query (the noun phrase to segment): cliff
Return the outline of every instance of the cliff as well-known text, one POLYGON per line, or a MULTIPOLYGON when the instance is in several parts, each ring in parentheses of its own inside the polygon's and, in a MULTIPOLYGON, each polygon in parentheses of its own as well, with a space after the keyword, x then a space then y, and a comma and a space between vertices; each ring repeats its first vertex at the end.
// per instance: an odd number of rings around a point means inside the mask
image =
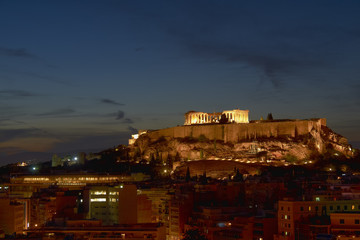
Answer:
POLYGON ((177 160, 223 159, 242 162, 285 163, 289 163, 311 161, 314 156, 331 151, 338 152, 348 157, 352 156, 352 150, 346 139, 333 131, 327 127, 325 119, 311 119, 309 120, 292 120, 260 121, 248 123, 214 124, 207 124, 184 126, 179 126, 171 128, 150 131, 140 136, 132 147, 133 151, 140 155, 142 159, 151 159, 155 156, 164 161, 170 158, 177 160))

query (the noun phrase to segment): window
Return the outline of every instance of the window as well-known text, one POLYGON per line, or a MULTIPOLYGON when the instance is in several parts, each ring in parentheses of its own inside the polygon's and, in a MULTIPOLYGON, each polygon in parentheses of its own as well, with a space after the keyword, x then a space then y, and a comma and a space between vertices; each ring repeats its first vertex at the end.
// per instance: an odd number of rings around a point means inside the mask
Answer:
POLYGON ((315 210, 318 211, 318 206, 317 207, 316 205, 315 210))
POLYGON ((288 207, 288 211, 290 211, 290 207, 288 207))
POLYGON ((340 210, 340 206, 337 206, 337 210, 340 210))
POLYGON ((352 205, 351 209, 354 210, 355 209, 355 205, 352 205))
POLYGON ((359 224, 360 222, 360 220, 359 219, 355 219, 355 224, 359 224))
POLYGON ((344 210, 347 210, 347 205, 344 205, 344 210))
POLYGON ((283 206, 281 206, 281 210, 283 210, 283 206))
POLYGON ((315 201, 320 201, 320 197, 316 197, 315 201))
POLYGON ((333 206, 330 206, 330 210, 332 211, 333 210, 333 206))
POLYGON ((340 224, 344 224, 344 219, 340 219, 340 224))
POLYGON ((311 211, 311 206, 310 207, 309 205, 308 210, 311 211))
MULTIPOLYGON (((301 205, 300 210, 301 211, 305 210, 304 209, 301 205)), ((359 204, 359 206, 360 206, 360 205, 359 204)))

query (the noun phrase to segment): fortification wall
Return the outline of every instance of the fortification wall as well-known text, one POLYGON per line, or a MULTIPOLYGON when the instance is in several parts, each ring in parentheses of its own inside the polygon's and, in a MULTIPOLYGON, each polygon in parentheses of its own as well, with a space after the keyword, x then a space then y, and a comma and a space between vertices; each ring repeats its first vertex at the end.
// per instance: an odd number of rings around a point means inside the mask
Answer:
POLYGON ((211 140, 221 140, 225 142, 231 142, 235 143, 240 141, 253 140, 259 138, 282 137, 295 137, 308 134, 313 128, 320 132, 322 125, 326 125, 326 119, 312 119, 310 120, 299 120, 277 121, 262 121, 251 123, 212 124, 206 125, 202 124, 198 125, 180 126, 169 128, 152 131, 146 134, 153 140, 155 140, 161 137, 170 138, 179 138, 190 137, 197 138, 202 135, 211 140))

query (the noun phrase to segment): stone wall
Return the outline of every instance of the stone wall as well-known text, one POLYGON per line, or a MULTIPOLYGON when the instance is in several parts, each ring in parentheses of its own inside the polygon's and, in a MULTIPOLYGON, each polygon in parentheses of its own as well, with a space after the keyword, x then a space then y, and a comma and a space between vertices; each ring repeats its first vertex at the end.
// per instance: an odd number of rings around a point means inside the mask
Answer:
POLYGON ((322 125, 326 125, 326 119, 312 119, 308 120, 287 120, 265 121, 260 121, 248 123, 215 124, 201 124, 197 125, 181 126, 151 131, 146 134, 150 139, 155 140, 161 137, 170 138, 181 138, 190 137, 197 138, 202 135, 211 140, 221 140, 225 142, 232 142, 234 143, 249 140, 254 140, 258 138, 281 137, 295 137, 308 134, 312 129, 316 129, 319 133, 322 125))

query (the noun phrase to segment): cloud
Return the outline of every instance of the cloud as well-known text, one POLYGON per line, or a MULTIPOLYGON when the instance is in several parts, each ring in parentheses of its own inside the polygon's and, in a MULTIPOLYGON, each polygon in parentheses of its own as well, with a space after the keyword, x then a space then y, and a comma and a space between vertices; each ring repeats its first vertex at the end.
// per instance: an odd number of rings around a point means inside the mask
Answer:
POLYGON ((116 120, 120 120, 124 118, 125 117, 125 113, 122 111, 118 111, 116 114, 116 120))
POLYGON ((23 128, 21 129, 4 129, 0 130, 0 142, 4 142, 13 139, 22 138, 26 137, 26 138, 30 137, 47 136, 48 134, 47 132, 41 129, 37 128, 23 128))
POLYGON ((28 91, 20 90, 0 90, 0 97, 30 97, 39 96, 39 95, 28 91))
POLYGON ((129 118, 125 118, 121 123, 126 124, 132 124, 135 122, 133 120, 129 118))
POLYGON ((138 130, 135 128, 131 126, 128 126, 128 130, 132 133, 138 133, 138 130))
POLYGON ((8 48, 0 47, 0 56, 14 57, 25 58, 37 58, 37 56, 33 54, 28 52, 25 48, 8 48))
POLYGON ((125 118, 125 112, 120 110, 116 113, 110 114, 110 116, 115 116, 116 118, 114 119, 118 120, 122 120, 121 123, 124 124, 133 124, 134 122, 133 120, 129 118, 125 118))
POLYGON ((100 102, 102 103, 114 105, 120 106, 124 106, 124 104, 116 102, 116 101, 109 99, 101 99, 100 102))
POLYGON ((40 74, 34 72, 24 71, 16 71, 18 74, 34 78, 48 81, 53 82, 64 85, 69 86, 75 86, 75 84, 65 81, 57 79, 56 77, 48 76, 40 74))
POLYGON ((68 139, 64 141, 57 143, 51 151, 58 152, 67 152, 71 151, 78 152, 88 152, 93 151, 91 152, 101 151, 110 147, 116 146, 120 144, 126 144, 131 136, 131 133, 128 131, 121 131, 119 132, 107 133, 100 135, 92 135, 88 134, 68 139))
POLYGON ((77 112, 73 109, 69 108, 63 108, 65 109, 60 109, 52 111, 39 114, 37 115, 40 116, 60 116, 67 115, 77 112))
POLYGON ((241 46, 231 45, 218 42, 216 43, 200 43, 189 41, 185 43, 189 53, 198 57, 201 57, 208 60, 216 60, 231 63, 238 63, 242 67, 251 67, 257 69, 260 75, 268 79, 274 88, 278 88, 282 86, 283 82, 283 74, 291 72, 293 73, 298 69, 305 67, 317 65, 318 64, 315 60, 311 60, 304 56, 295 56, 290 54, 284 55, 286 54, 273 53, 267 50, 252 50, 241 46))
POLYGON ((37 80, 42 80, 56 83, 68 86, 75 86, 75 84, 71 82, 65 81, 52 76, 45 75, 30 71, 26 71, 15 68, 7 67, 9 66, 0 65, 0 72, 3 74, 7 73, 1 77, 5 77, 8 81, 18 81, 19 78, 28 77, 30 77, 37 80))
POLYGON ((135 47, 135 52, 137 52, 144 51, 144 47, 137 47, 136 49, 135 47))

